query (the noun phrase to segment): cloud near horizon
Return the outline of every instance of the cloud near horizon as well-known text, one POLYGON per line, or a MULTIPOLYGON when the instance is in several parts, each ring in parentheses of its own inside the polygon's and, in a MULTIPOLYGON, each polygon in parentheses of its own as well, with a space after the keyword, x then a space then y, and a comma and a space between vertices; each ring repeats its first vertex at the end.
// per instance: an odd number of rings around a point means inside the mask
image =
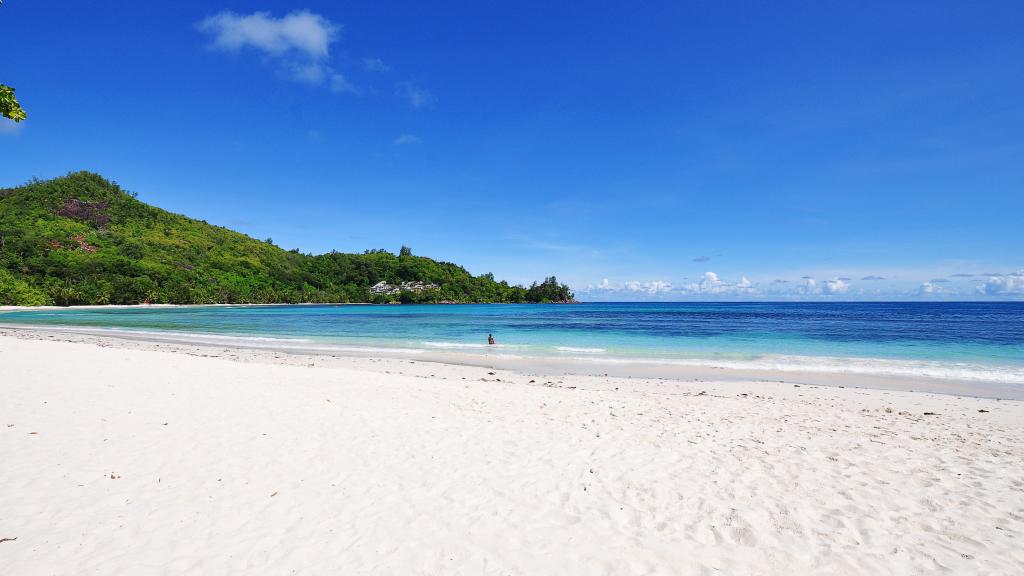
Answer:
POLYGON ((672 296, 684 298, 709 296, 731 299, 749 297, 763 297, 802 298, 810 297, 827 298, 848 293, 851 287, 847 278, 835 278, 819 281, 809 276, 804 277, 800 283, 794 285, 787 280, 775 279, 763 288, 742 274, 737 281, 726 281, 717 272, 705 271, 696 282, 677 286, 665 280, 645 281, 633 280, 618 284, 612 282, 606 277, 596 284, 590 284, 578 290, 582 293, 604 297, 639 295, 656 296, 662 299, 672 296))
POLYGON ((687 292, 697 294, 721 294, 730 292, 734 290, 747 290, 751 287, 749 281, 743 276, 739 285, 732 285, 722 280, 717 273, 710 271, 706 271, 699 282, 689 284, 686 288, 687 292))
POLYGON ((849 288, 849 284, 848 284, 840 278, 829 280, 823 280, 821 287, 821 291, 823 294, 830 295, 843 294, 847 292, 849 288))
POLYGON ((643 292, 651 295, 670 292, 672 288, 671 283, 660 281, 654 281, 642 283, 637 281, 629 281, 624 286, 624 290, 631 292, 643 292))
POLYGON ((614 284, 604 277, 598 284, 592 284, 580 289, 580 293, 594 294, 608 296, 615 295, 626 296, 643 294, 662 297, 674 295, 679 296, 718 295, 753 295, 757 293, 756 287, 747 277, 741 276, 738 282, 732 283, 724 281, 715 272, 709 271, 703 274, 698 282, 694 282, 678 287, 667 281, 661 280, 645 281, 632 280, 619 284, 614 284))
MULTIPOLYGON (((632 281, 616 282, 603 277, 599 283, 576 288, 582 298, 592 297, 596 300, 657 300, 664 301, 697 299, 716 300, 747 300, 751 299, 790 300, 820 300, 825 301, 839 299, 862 300, 907 299, 976 299, 980 297, 998 299, 1018 300, 1024 297, 1024 269, 1007 274, 977 275, 985 281, 965 283, 929 275, 915 282, 902 280, 881 288, 858 286, 848 277, 834 276, 824 279, 806 275, 795 281, 777 278, 758 282, 740 274, 738 280, 727 279, 713 271, 706 271, 694 281, 674 283, 668 280, 632 281)), ((863 278, 875 281, 885 279, 874 275, 863 278)))
POLYGON ((1004 275, 993 275, 988 278, 984 284, 977 287, 977 292, 989 295, 1007 295, 1024 294, 1024 269, 1016 272, 1004 275))

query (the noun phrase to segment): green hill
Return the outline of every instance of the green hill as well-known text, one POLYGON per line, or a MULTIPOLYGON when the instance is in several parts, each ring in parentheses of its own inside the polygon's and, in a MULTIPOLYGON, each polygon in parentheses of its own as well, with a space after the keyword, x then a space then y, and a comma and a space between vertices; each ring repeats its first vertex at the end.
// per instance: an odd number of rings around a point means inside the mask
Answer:
POLYGON ((360 254, 332 253, 314 256, 286 250, 223 227, 209 224, 147 205, 109 181, 94 173, 78 172, 62 177, 0 190, 0 305, 177 303, 422 302, 571 302, 573 293, 553 277, 527 288, 493 280, 493 275, 474 276, 455 264, 415 256, 405 247, 398 255, 377 249, 360 254), (376 283, 387 282, 392 293, 371 293, 376 283))

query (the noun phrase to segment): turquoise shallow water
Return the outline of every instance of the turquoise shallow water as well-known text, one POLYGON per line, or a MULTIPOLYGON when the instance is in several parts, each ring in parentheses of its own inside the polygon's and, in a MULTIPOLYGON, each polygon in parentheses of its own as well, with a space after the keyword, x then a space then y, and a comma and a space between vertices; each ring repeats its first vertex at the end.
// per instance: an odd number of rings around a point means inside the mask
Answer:
POLYGON ((602 303, 573 305, 277 306, 223 306, 57 309, 19 311, 0 314, 0 323, 80 327, 229 337, 247 345, 309 347, 335 347, 383 349, 409 353, 444 350, 467 354, 560 357, 604 363, 652 362, 744 368, 807 369, 841 372, 930 376, 1024 384, 1024 303, 602 303), (494 334, 498 346, 486 346, 487 334, 494 334))

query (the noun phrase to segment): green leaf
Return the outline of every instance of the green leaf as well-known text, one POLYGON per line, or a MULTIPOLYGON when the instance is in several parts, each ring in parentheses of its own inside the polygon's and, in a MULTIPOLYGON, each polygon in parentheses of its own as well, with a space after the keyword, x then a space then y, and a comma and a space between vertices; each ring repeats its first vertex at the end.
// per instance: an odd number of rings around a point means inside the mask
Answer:
POLYGON ((6 85, 0 84, 0 115, 17 122, 27 119, 27 115, 15 97, 14 88, 6 85))

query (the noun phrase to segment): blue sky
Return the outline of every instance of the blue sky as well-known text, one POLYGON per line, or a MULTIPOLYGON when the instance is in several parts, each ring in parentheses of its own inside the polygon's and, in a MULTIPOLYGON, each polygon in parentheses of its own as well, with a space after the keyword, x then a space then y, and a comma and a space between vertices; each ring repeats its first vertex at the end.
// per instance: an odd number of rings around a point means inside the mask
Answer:
POLYGON ((413 251, 521 283, 555 273, 587 300, 838 299, 1020 299, 1024 295, 1024 5, 1019 2, 641 2, 449 3, 53 2, 9 0, 0 8, 0 81, 14 86, 30 117, 24 124, 0 123, 0 186, 86 169, 99 172, 156 205, 308 252, 411 246, 413 251))

